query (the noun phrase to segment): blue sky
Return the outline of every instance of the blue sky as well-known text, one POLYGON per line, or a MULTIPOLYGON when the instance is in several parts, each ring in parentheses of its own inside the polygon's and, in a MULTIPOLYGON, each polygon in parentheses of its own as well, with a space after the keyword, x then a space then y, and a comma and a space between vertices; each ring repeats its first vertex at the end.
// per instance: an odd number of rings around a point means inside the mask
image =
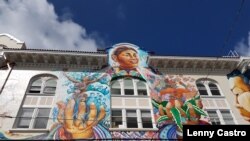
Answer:
MULTIPOLYGON (((91 51, 97 48, 102 48, 109 47, 116 43, 125 42, 132 43, 147 51, 153 51, 158 55, 191 56, 220 56, 227 55, 230 50, 237 50, 242 56, 250 55, 249 41, 250 21, 250 2, 245 0, 238 22, 234 22, 238 11, 241 5, 242 0, 50 0, 48 1, 44 0, 24 2, 19 0, 13 0, 26 9, 30 12, 26 12, 22 9, 18 8, 13 11, 14 2, 0 2, 0 8, 5 10, 6 15, 9 17, 13 16, 11 19, 15 18, 12 13, 19 13, 20 20, 25 19, 21 29, 14 30, 11 28, 0 26, 0 32, 7 32, 15 35, 30 44, 28 47, 32 48, 44 48, 74 50, 84 50, 91 51), (232 33, 226 45, 224 43, 232 26, 234 24, 232 33), (32 41, 21 33, 23 29, 33 39, 32 41), (40 47, 36 43, 41 42, 40 47)), ((1 15, 1 9, 0 12, 0 18, 6 19, 7 23, 1 20, 0 25, 10 24, 16 28, 15 21, 1 15)))
POLYGON ((70 0, 53 0, 49 2, 53 2, 56 11, 60 16, 66 11, 71 13, 71 18, 76 22, 84 26, 90 34, 92 32, 97 32, 100 37, 105 41, 106 45, 110 45, 121 42, 128 42, 133 43, 146 50, 153 51, 157 54, 162 55, 174 55, 217 56, 226 55, 230 49, 234 49, 234 48, 238 42, 247 37, 250 30, 250 2, 245 0, 240 18, 237 22, 231 35, 229 42, 223 47, 224 42, 232 25, 235 21, 236 16, 241 4, 241 0, 146 0, 83 0, 74 0, 74 3, 70 0))

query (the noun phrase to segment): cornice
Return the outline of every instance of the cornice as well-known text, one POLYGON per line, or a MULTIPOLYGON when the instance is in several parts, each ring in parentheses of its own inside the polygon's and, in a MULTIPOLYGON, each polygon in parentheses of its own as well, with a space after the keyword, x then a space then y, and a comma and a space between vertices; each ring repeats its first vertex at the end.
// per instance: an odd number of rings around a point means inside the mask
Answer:
MULTIPOLYGON (((85 67, 96 69, 100 68, 104 65, 108 64, 108 54, 101 52, 102 53, 94 52, 96 53, 88 52, 82 52, 74 51, 76 52, 66 51, 44 50, 31 50, 5 49, 1 51, 6 56, 7 60, 11 62, 15 62, 19 66, 26 66, 39 67, 48 66, 52 67, 83 68, 87 68, 85 67)), ((187 72, 195 73, 208 72, 212 70, 217 73, 225 72, 229 72, 234 69, 238 67, 242 63, 242 59, 237 57, 197 57, 175 56, 149 56, 148 61, 148 65, 160 70, 169 72, 173 72, 177 71, 182 72, 188 71, 187 72)))

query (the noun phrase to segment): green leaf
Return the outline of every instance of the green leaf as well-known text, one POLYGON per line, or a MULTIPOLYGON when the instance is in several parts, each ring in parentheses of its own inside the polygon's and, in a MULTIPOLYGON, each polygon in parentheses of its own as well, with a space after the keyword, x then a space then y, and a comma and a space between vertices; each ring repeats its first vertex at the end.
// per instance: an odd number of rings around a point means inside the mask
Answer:
POLYGON ((185 106, 186 105, 189 103, 193 104, 191 105, 196 105, 195 99, 193 98, 188 100, 185 102, 185 106))
POLYGON ((167 107, 166 106, 168 102, 169 101, 165 101, 161 102, 161 104, 163 107, 167 107))
POLYGON ((153 99, 152 100, 152 105, 156 108, 158 109, 159 107, 159 103, 157 102, 153 99))
POLYGON ((178 109, 174 107, 173 108, 172 107, 170 111, 175 121, 175 122, 177 125, 181 130, 182 132, 183 125, 182 127, 181 119, 181 115, 178 109))
POLYGON ((188 106, 185 112, 187 116, 187 117, 190 121, 190 115, 189 108, 188 106))
POLYGON ((163 116, 162 116, 159 118, 158 118, 157 122, 160 122, 165 121, 171 119, 169 118, 165 115, 163 116))
POLYGON ((207 116, 207 114, 201 109, 197 106, 193 105, 193 107, 196 113, 200 115, 207 116))
POLYGON ((197 100, 201 99, 200 96, 201 95, 197 95, 193 98, 196 100, 197 100))

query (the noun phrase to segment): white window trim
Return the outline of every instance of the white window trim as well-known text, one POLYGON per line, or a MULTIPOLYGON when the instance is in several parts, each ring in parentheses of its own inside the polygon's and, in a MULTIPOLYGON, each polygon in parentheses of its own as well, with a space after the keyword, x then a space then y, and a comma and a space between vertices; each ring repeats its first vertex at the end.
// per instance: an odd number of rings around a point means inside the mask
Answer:
POLYGON ((111 92, 111 96, 118 97, 122 97, 120 96, 125 97, 123 96, 130 97, 149 97, 149 88, 147 84, 146 83, 146 82, 136 79, 130 78, 128 79, 132 80, 133 86, 134 95, 125 95, 125 91, 124 80, 127 78, 122 78, 124 79, 115 80, 119 82, 120 86, 121 94, 119 95, 112 95, 112 94, 111 92), (144 96, 138 95, 138 89, 137 84, 139 81, 143 82, 145 84, 147 95, 144 96))
MULTIPOLYGON (((219 97, 217 98, 221 97, 225 97, 225 96, 220 87, 218 83, 216 82, 215 82, 208 80, 199 80, 201 81, 197 81, 196 84, 198 84, 199 84, 199 83, 204 85, 208 94, 209 95, 201 95, 199 96, 206 97, 216 97, 214 98, 219 97), (209 83, 215 84, 217 87, 220 93, 220 95, 212 95, 209 85, 209 83)), ((198 89, 197 85, 196 85, 197 89, 198 89)))
POLYGON ((51 123, 50 121, 52 116, 53 110, 53 105, 55 104, 55 100, 57 97, 56 92, 57 94, 58 83, 58 79, 53 75, 49 76, 41 76, 36 78, 41 78, 42 82, 41 86, 41 90, 40 93, 29 93, 29 91, 30 87, 35 80, 38 80, 36 79, 31 79, 36 77, 36 76, 31 78, 30 82, 27 88, 27 90, 23 99, 23 101, 21 105, 19 110, 17 111, 16 116, 19 116, 19 113, 20 109, 25 108, 34 108, 34 110, 31 121, 30 122, 29 128, 21 128, 15 127, 16 120, 15 117, 12 121, 13 125, 11 130, 17 132, 25 130, 31 132, 43 131, 47 132, 49 130, 51 123), (40 108, 50 108, 50 112, 48 116, 49 117, 48 122, 46 128, 41 129, 37 129, 33 128, 34 124, 35 117, 37 116, 39 107, 40 108), (54 94, 43 94, 43 93, 45 86, 46 81, 51 80, 49 79, 54 79, 57 81, 56 85, 56 89, 54 94), (33 96, 38 97, 38 101, 37 101, 36 105, 24 105, 24 102, 27 96, 33 96), (39 105, 40 101, 42 97, 53 97, 53 99, 51 103, 51 105, 39 105))
POLYGON ((239 124, 238 123, 237 120, 236 120, 234 115, 233 114, 231 109, 206 109, 205 111, 207 114, 208 116, 208 112, 206 111, 216 111, 217 114, 219 118, 221 125, 226 125, 222 115, 220 111, 221 110, 228 110, 230 113, 233 119, 235 125, 239 124))
MULTIPOLYGON (((125 91, 124 90, 125 86, 124 85, 124 80, 127 78, 122 78, 124 79, 115 80, 119 82, 121 91, 121 95, 112 95, 111 93, 111 100, 113 96, 114 97, 120 97, 124 98, 121 100, 123 106, 124 105, 125 105, 125 100, 123 99, 130 98, 136 97, 136 108, 134 107, 126 107, 128 106, 118 107, 112 107, 112 104, 111 106, 111 110, 122 110, 122 125, 120 125, 120 128, 109 128, 112 130, 150 130, 158 130, 158 127, 157 129, 156 124, 153 111, 152 99, 150 97, 150 91, 149 87, 146 82, 136 79, 130 78, 128 79, 132 80, 134 92, 134 95, 125 95, 125 91), (126 111, 127 110, 136 110, 137 118, 138 128, 127 128, 126 111), (146 110, 150 111, 151 115, 152 127, 154 128, 144 128, 142 127, 141 118, 141 110, 146 110), (138 89, 137 85, 139 81, 144 83, 146 88, 147 95, 143 96, 139 96, 138 93, 138 89), (149 107, 145 107, 139 106, 139 99, 143 99, 141 98, 145 99, 145 98, 149 100, 150 105, 149 107)), ((111 121, 112 119, 112 114, 110 119, 111 121)))
MULTIPOLYGON (((27 107, 23 107, 20 109, 27 108, 33 108, 34 110, 34 111, 31 118, 29 126, 29 128, 22 128, 14 127, 15 121, 17 119, 13 119, 13 124, 14 122, 12 129, 14 131, 24 131, 22 130, 31 131, 41 131, 39 130, 44 131, 46 131, 50 129, 49 122, 51 120, 52 114, 52 108, 50 107, 29 107, 25 106, 27 107), (50 112, 48 118, 49 118, 48 121, 46 128, 44 128, 38 129, 32 127, 34 127, 35 119, 36 118, 38 113, 38 109, 42 109, 44 108, 50 108, 50 112)), ((17 117, 19 113, 18 111, 17 115, 17 117)))
MULTIPOLYGON (((142 109, 126 108, 112 108, 112 110, 121 110, 122 112, 122 125, 118 125, 120 126, 118 128, 114 128, 112 127, 109 129, 114 130, 146 130, 144 129, 149 130, 159 129, 156 126, 156 125, 153 114, 153 110, 149 109, 142 109), (126 113, 127 110, 136 110, 137 118, 137 120, 138 128, 127 128, 127 124, 126 113), (154 128, 143 128, 142 123, 141 114, 141 110, 145 110, 150 111, 151 115, 152 127, 154 128)), ((111 118, 112 120, 112 116, 111 114, 111 118)))
MULTIPOLYGON (((29 84, 26 94, 31 95, 51 95, 51 96, 56 94, 56 90, 58 89, 56 89, 54 94, 48 94, 44 93, 44 89, 46 85, 46 83, 47 81, 52 79, 57 80, 57 79, 51 76, 43 76, 45 77, 42 76, 41 77, 37 77, 37 78, 41 79, 42 82, 41 85, 40 93, 29 93, 30 87, 31 87, 33 82, 35 81, 33 80, 32 79, 32 83, 29 84)), ((58 83, 57 81, 56 88, 57 88, 58 83)), ((34 79, 37 80, 39 79, 34 79)))

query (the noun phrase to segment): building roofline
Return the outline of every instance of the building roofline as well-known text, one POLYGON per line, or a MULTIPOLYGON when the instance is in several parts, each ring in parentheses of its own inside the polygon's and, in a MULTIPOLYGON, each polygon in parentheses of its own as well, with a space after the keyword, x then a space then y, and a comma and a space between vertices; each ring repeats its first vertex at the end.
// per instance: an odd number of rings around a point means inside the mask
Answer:
POLYGON ((7 33, 1 33, 0 36, 6 36, 13 40, 14 40, 18 43, 23 44, 24 42, 18 39, 11 35, 7 33))
POLYGON ((9 48, 3 50, 5 51, 9 51, 7 50, 12 51, 18 51, 22 52, 29 51, 37 51, 41 52, 39 51, 44 52, 61 52, 68 53, 66 52, 71 53, 80 53, 95 54, 107 54, 106 52, 100 51, 95 52, 93 51, 94 52, 88 51, 80 51, 66 50, 60 50, 46 49, 26 49, 28 48, 24 49, 9 48))
MULTIPOLYGON (((206 59, 210 60, 221 59, 219 60, 223 59, 227 60, 229 59, 231 60, 243 58, 247 58, 249 57, 237 56, 222 56, 218 57, 214 56, 173 56, 153 55, 149 55, 150 57, 150 59, 172 59, 176 58, 181 59, 206 59)), ((69 53, 74 53, 93 54, 97 54, 108 55, 108 53, 104 50, 99 50, 95 52, 93 51, 81 51, 67 50, 63 50, 45 49, 21 49, 11 48, 7 48, 2 51, 7 51, 27 52, 33 52, 31 51, 40 52, 52 52, 69 53)))

